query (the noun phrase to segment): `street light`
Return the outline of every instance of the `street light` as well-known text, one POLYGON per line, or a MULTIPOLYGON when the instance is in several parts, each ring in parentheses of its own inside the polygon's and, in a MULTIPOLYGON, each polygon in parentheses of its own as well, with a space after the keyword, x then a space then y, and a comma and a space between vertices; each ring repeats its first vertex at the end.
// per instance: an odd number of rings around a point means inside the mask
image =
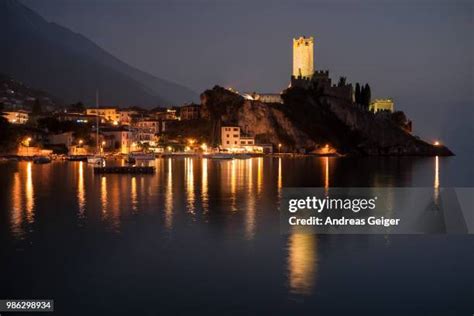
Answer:
POLYGON ((207 145, 208 144, 204 143, 201 145, 201 149, 205 152, 207 151, 207 145))
POLYGON ((434 146, 439 146, 440 144, 440 142, 439 141, 435 141, 434 144, 434 146))
POLYGON ((278 144, 279 154, 281 153, 281 149, 282 145, 281 143, 278 144))

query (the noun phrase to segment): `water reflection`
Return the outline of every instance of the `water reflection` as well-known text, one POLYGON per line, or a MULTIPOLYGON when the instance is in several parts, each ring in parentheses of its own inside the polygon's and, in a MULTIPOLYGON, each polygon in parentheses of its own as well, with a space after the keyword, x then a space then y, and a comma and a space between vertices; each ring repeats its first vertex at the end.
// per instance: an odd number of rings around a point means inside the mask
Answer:
POLYGON ((187 206, 187 211, 192 214, 195 215, 195 201, 194 182, 194 178, 193 161, 195 161, 191 158, 187 157, 185 159, 185 168, 186 184, 187 206))
POLYGON ((15 237, 21 237, 24 232, 22 228, 23 217, 22 206, 22 200, 21 183, 20 176, 19 172, 15 172, 13 178, 12 195, 12 203, 11 222, 11 226, 12 232, 15 237))
POLYGON ((138 206, 137 189, 137 180, 135 176, 132 176, 131 181, 131 200, 132 212, 136 213, 138 209, 137 204, 138 206))
POLYGON ((202 172, 201 179, 201 200, 204 213, 207 213, 209 209, 209 203, 208 182, 208 160, 207 158, 203 158, 201 162, 201 168, 202 172))
POLYGON ((328 194, 329 186, 329 157, 324 157, 324 171, 325 169, 324 176, 325 174, 324 180, 324 184, 325 192, 326 196, 328 194))
POLYGON ((34 192, 32 174, 32 163, 31 161, 27 163, 26 178, 26 209, 27 215, 26 220, 27 218, 28 223, 32 223, 34 219, 34 192))
POLYGON ((247 240, 251 240, 254 238, 256 229, 256 199, 255 195, 253 191, 253 177, 252 166, 253 160, 249 159, 244 163, 246 164, 240 168, 246 169, 247 189, 247 193, 246 200, 247 202, 245 210, 246 214, 245 215, 245 237, 247 240))
POLYGON ((84 162, 80 161, 82 162, 79 162, 78 173, 77 193, 78 205, 79 217, 80 219, 84 218, 85 214, 85 210, 86 200, 85 194, 84 173, 84 162))
POLYGON ((233 212, 237 211, 236 202, 237 202, 236 189, 237 184, 235 183, 237 182, 236 175, 236 162, 237 161, 233 160, 226 166, 230 167, 230 193, 231 205, 231 209, 233 212))
POLYGON ((167 177, 166 183, 165 202, 165 226, 168 230, 172 228, 173 216, 173 175, 172 158, 168 158, 167 177))
POLYGON ((101 179, 101 185, 100 190, 101 210, 103 215, 105 215, 107 212, 107 178, 104 176, 102 176, 101 179))
POLYGON ((258 157, 257 160, 257 193, 260 194, 262 190, 263 176, 263 159, 262 157, 258 157))
POLYGON ((439 209, 440 205, 439 195, 440 187, 439 172, 440 174, 439 167, 439 158, 437 155, 435 158, 434 183, 433 185, 434 189, 434 203, 436 208, 439 209))
POLYGON ((280 156, 278 159, 278 172, 277 181, 278 197, 281 198, 282 184, 282 159, 280 156))
POLYGON ((288 243, 288 266, 289 284, 290 292, 294 294, 305 295, 310 295, 313 291, 315 283, 318 264, 317 251, 317 236, 312 234, 291 233, 288 243))

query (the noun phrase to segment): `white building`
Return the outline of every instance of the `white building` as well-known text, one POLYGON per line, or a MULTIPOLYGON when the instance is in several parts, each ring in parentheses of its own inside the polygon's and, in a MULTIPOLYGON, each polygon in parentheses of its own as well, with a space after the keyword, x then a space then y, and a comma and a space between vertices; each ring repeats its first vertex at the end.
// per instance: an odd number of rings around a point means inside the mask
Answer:
POLYGON ((222 126, 221 129, 221 144, 220 148, 227 151, 234 152, 263 152, 262 147, 255 144, 255 140, 253 137, 243 136, 241 134, 241 128, 237 126, 222 126))
POLYGON ((230 149, 238 147, 240 147, 240 127, 236 126, 224 126, 222 127, 221 128, 221 147, 224 149, 230 149))
POLYGON ((124 129, 119 129, 115 130, 103 131, 103 135, 108 136, 113 138, 113 149, 117 150, 121 153, 126 154, 132 152, 130 151, 134 151, 134 147, 136 146, 134 136, 132 132, 124 129))

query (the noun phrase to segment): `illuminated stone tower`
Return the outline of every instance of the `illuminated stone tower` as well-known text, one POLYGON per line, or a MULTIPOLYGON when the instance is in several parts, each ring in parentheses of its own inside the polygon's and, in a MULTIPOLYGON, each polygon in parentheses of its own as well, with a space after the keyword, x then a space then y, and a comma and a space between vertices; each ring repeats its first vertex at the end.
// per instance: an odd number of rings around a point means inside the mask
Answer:
POLYGON ((314 41, 313 37, 301 37, 293 39, 293 76, 296 77, 311 78, 314 72, 314 60, 313 62, 314 51, 313 47, 314 45, 314 41))

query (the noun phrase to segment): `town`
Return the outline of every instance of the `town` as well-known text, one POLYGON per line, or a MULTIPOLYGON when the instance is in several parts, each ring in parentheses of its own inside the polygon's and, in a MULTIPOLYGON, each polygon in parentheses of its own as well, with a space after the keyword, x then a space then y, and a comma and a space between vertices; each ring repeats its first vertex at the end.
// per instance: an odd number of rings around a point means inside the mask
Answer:
MULTIPOLYGON (((3 125, 8 124, 15 127, 8 130, 2 135, 8 141, 2 145, 2 153, 23 157, 61 155, 79 159, 91 155, 127 155, 137 153, 145 153, 153 155, 165 155, 220 154, 227 158, 231 155, 256 155, 289 152, 289 147, 279 142, 262 141, 245 126, 226 121, 219 124, 219 135, 209 136, 211 117, 208 109, 199 104, 189 103, 179 106, 146 109, 138 106, 122 107, 100 105, 100 91, 97 91, 96 104, 86 106, 80 102, 60 107, 50 105, 51 100, 44 96, 34 98, 13 90, 7 82, 1 87, 0 110, 5 121, 3 125), (23 100, 17 98, 23 95, 23 100)), ((389 98, 371 100, 370 86, 357 83, 354 88, 342 76, 337 84, 333 84, 327 70, 314 70, 314 37, 301 37, 293 39, 293 69, 289 86, 295 88, 314 89, 323 96, 333 98, 361 108, 368 112, 390 115, 394 114, 394 101, 389 98)), ((229 86, 226 90, 250 102, 255 101, 276 106, 283 103, 282 93, 239 92, 229 86)), ((312 153, 327 155, 337 154, 331 143, 319 144, 312 153)), ((404 120, 404 129, 411 133, 411 121, 404 120)))

